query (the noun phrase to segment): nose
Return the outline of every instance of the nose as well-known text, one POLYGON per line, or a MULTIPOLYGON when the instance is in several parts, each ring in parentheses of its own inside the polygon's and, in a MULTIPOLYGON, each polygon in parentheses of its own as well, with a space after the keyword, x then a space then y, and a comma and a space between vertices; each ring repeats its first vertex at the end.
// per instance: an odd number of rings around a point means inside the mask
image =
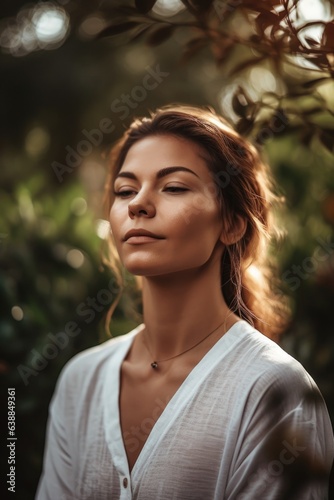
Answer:
POLYGON ((128 212, 131 219, 139 216, 143 217, 150 218, 155 216, 156 210, 154 205, 144 193, 139 193, 128 203, 128 212))

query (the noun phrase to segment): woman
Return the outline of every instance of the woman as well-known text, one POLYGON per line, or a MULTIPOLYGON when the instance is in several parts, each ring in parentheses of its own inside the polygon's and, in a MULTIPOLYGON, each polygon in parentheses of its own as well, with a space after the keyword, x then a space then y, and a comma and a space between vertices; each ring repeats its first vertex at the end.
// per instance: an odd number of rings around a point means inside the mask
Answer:
POLYGON ((37 500, 82 499, 194 500, 291 499, 327 499, 329 473, 333 459, 333 435, 326 407, 316 385, 301 365, 271 340, 282 326, 283 308, 269 286, 272 281, 267 254, 268 241, 274 230, 270 209, 276 198, 272 192, 268 172, 254 148, 212 111, 180 106, 160 109, 150 117, 135 121, 113 150, 107 190, 112 240, 124 269, 140 278, 144 322, 131 332, 78 355, 63 369, 51 404, 43 473, 37 495, 37 500))

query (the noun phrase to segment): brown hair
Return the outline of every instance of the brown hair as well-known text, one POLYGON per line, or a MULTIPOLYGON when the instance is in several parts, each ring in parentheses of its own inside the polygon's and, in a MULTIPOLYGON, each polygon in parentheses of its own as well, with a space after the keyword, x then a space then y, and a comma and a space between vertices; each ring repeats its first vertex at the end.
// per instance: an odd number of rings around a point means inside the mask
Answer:
MULTIPOLYGON (((212 110, 180 105, 162 107, 148 117, 135 119, 123 136, 112 149, 110 157, 110 170, 106 185, 106 207, 109 214, 113 199, 113 185, 115 176, 119 171, 131 146, 144 137, 155 135, 172 135, 192 141, 199 145, 205 154, 208 167, 211 172, 221 208, 225 231, 230 231, 237 216, 243 218, 246 223, 246 231, 238 241, 225 247, 222 258, 221 273, 221 286, 223 295, 228 306, 233 312, 250 323, 267 336, 274 338, 285 327, 287 308, 281 293, 276 294, 274 287, 278 285, 269 253, 269 243, 272 236, 279 234, 273 220, 272 211, 273 204, 282 200, 273 193, 273 185, 268 168, 253 145, 244 139, 221 117, 212 110)), ((112 266, 115 272, 115 250, 112 266)), ((121 274, 118 269, 119 279, 121 274)))

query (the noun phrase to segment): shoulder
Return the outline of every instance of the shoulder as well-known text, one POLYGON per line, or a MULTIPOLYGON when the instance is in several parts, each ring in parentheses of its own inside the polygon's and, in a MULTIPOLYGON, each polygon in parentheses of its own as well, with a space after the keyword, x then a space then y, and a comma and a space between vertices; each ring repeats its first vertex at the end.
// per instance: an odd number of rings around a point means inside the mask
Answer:
POLYGON ((231 421, 237 430, 234 451, 236 455, 235 464, 229 486, 234 491, 240 491, 240 498, 262 498, 267 491, 271 498, 283 498, 283 491, 294 476, 298 476, 298 469, 305 471, 306 498, 320 498, 318 486, 308 485, 306 479, 313 479, 320 469, 325 479, 329 475, 334 453, 332 427, 325 403, 317 386, 304 367, 277 344, 245 322, 240 323, 235 332, 234 348, 230 352, 233 359, 231 383, 234 395, 231 421), (313 486, 318 492, 313 496, 313 486), (317 472, 313 467, 317 462, 317 472))
POLYGON ((298 361, 285 351, 280 345, 263 334, 245 321, 240 321, 238 327, 237 335, 238 339, 238 348, 239 354, 245 355, 252 362, 259 366, 263 366, 263 370, 284 371, 289 367, 291 367, 293 371, 304 373, 305 370, 299 361, 298 361))
POLYGON ((75 391, 78 387, 82 388, 93 380, 98 381, 99 375, 102 375, 113 360, 117 363, 121 356, 125 355, 131 344, 132 340, 141 329, 143 325, 140 325, 126 334, 110 339, 99 345, 85 350, 77 354, 66 363, 59 376, 57 383, 57 390, 63 390, 70 389, 75 391))
POLYGON ((279 424, 284 424, 289 431, 294 432, 298 429, 306 435, 313 436, 314 444, 317 440, 323 444, 329 441, 328 449, 332 454, 333 446, 333 437, 332 428, 326 404, 318 387, 312 377, 298 361, 286 352, 277 344, 246 323, 238 331, 239 341, 236 345, 235 358, 236 369, 233 379, 234 387, 238 388, 235 408, 243 420, 245 432, 257 432, 262 428, 264 435, 279 424))
POLYGON ((234 354, 237 363, 244 374, 245 379, 255 387, 257 391, 281 391, 285 394, 297 397, 310 392, 318 391, 316 384, 310 375, 302 365, 302 364, 281 348, 277 343, 273 341, 244 321, 241 321, 237 332, 238 342, 234 354))

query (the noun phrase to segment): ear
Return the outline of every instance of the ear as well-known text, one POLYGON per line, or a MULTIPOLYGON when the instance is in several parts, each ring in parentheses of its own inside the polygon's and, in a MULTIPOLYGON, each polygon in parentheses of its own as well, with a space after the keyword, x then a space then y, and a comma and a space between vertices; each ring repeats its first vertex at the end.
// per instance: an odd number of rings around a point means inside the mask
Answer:
POLYGON ((231 223, 229 224, 229 228, 224 228, 221 234, 220 240, 223 244, 228 245, 234 244, 238 241, 243 237, 245 233, 247 228, 247 224, 244 218, 243 219, 240 215, 236 215, 231 223))

